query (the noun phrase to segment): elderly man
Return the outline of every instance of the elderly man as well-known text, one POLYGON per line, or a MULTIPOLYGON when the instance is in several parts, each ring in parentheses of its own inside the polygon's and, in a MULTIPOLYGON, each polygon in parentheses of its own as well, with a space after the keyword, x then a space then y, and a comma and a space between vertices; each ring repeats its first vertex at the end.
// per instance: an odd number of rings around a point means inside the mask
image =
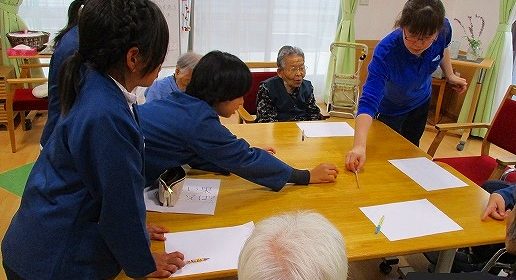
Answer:
POLYGON ((278 279, 301 280, 336 280, 347 279, 348 265, 344 241, 339 231, 324 217, 320 214, 312 212, 301 212, 297 213, 289 213, 271 217, 258 223, 252 234, 246 242, 240 254, 238 266, 238 280, 278 279))
POLYGON ((184 92, 191 79, 193 69, 196 65, 202 56, 196 53, 192 52, 187 52, 179 57, 176 64, 176 68, 174 74, 170 76, 155 81, 145 92, 145 99, 147 103, 154 100, 162 99, 169 95, 173 92, 184 92))
POLYGON ((310 81, 304 79, 306 72, 306 67, 304 63, 304 53, 299 47, 284 46, 278 51, 277 64, 277 76, 271 78, 261 83, 257 97, 257 122, 301 121, 320 120, 323 118, 314 96, 313 91, 313 87, 310 81))

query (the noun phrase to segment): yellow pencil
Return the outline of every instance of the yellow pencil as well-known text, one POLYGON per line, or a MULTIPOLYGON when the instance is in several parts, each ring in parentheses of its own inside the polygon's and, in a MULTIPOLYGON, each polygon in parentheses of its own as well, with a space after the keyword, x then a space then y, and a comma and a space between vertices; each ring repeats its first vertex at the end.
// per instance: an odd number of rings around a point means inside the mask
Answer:
POLYGON ((195 258, 197 259, 193 259, 185 261, 185 264, 196 263, 205 261, 210 259, 208 258, 195 258))
POLYGON ((357 186, 358 189, 360 189, 358 177, 358 171, 356 171, 354 172, 357 186))

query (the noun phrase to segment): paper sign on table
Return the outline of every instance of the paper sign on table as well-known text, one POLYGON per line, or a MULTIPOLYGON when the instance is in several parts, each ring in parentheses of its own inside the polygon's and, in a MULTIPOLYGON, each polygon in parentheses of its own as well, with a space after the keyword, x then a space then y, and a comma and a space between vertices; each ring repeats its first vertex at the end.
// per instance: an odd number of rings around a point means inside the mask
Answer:
POLYGON ((151 190, 147 187, 144 191, 144 197, 146 208, 146 210, 151 211, 173 213, 207 214, 213 215, 215 210, 220 184, 220 179, 185 179, 184 185, 177 203, 172 207, 162 207, 156 196, 157 189, 151 190))

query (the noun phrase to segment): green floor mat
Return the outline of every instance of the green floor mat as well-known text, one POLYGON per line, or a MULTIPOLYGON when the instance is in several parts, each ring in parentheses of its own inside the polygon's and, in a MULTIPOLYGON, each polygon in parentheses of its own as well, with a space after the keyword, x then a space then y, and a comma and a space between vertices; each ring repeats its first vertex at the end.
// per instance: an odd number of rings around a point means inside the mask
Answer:
POLYGON ((15 169, 10 170, 0 174, 0 187, 1 187, 19 196, 21 196, 23 192, 29 174, 33 167, 34 163, 30 163, 25 165, 24 165, 15 169))

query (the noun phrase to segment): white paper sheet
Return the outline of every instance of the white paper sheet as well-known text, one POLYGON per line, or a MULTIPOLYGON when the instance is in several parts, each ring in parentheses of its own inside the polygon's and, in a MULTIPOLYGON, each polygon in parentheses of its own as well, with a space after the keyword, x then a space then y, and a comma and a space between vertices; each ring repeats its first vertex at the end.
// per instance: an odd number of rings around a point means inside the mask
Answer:
POLYGON ((417 200, 380 205, 359 208, 372 222, 371 233, 373 235, 377 226, 383 214, 384 220, 380 232, 384 234, 390 241, 393 241, 412 238, 441 233, 462 230, 462 228, 450 218, 426 199, 417 200))
POLYGON ((426 190, 430 191, 451 188, 468 186, 467 184, 446 170, 427 158, 423 157, 411 158, 405 159, 389 160, 390 163, 407 175, 426 190))
POLYGON ((185 179, 184 185, 178 201, 174 207, 165 207, 161 206, 156 196, 157 189, 151 190, 149 192, 149 188, 144 189, 144 197, 146 208, 145 210, 168 213, 178 213, 205 214, 214 215, 220 184, 220 179, 185 179))
POLYGON ((305 137, 324 137, 345 136, 354 136, 354 129, 346 122, 298 122, 297 125, 304 133, 305 137))
POLYGON ((210 259, 202 262, 187 264, 180 270, 174 273, 172 277, 211 272, 224 270, 237 269, 238 263, 238 258, 243 245, 254 229, 254 223, 250 222, 239 226, 192 231, 172 233, 166 233, 165 250, 167 253, 178 251, 184 254, 186 260, 201 258, 208 258, 210 259))

